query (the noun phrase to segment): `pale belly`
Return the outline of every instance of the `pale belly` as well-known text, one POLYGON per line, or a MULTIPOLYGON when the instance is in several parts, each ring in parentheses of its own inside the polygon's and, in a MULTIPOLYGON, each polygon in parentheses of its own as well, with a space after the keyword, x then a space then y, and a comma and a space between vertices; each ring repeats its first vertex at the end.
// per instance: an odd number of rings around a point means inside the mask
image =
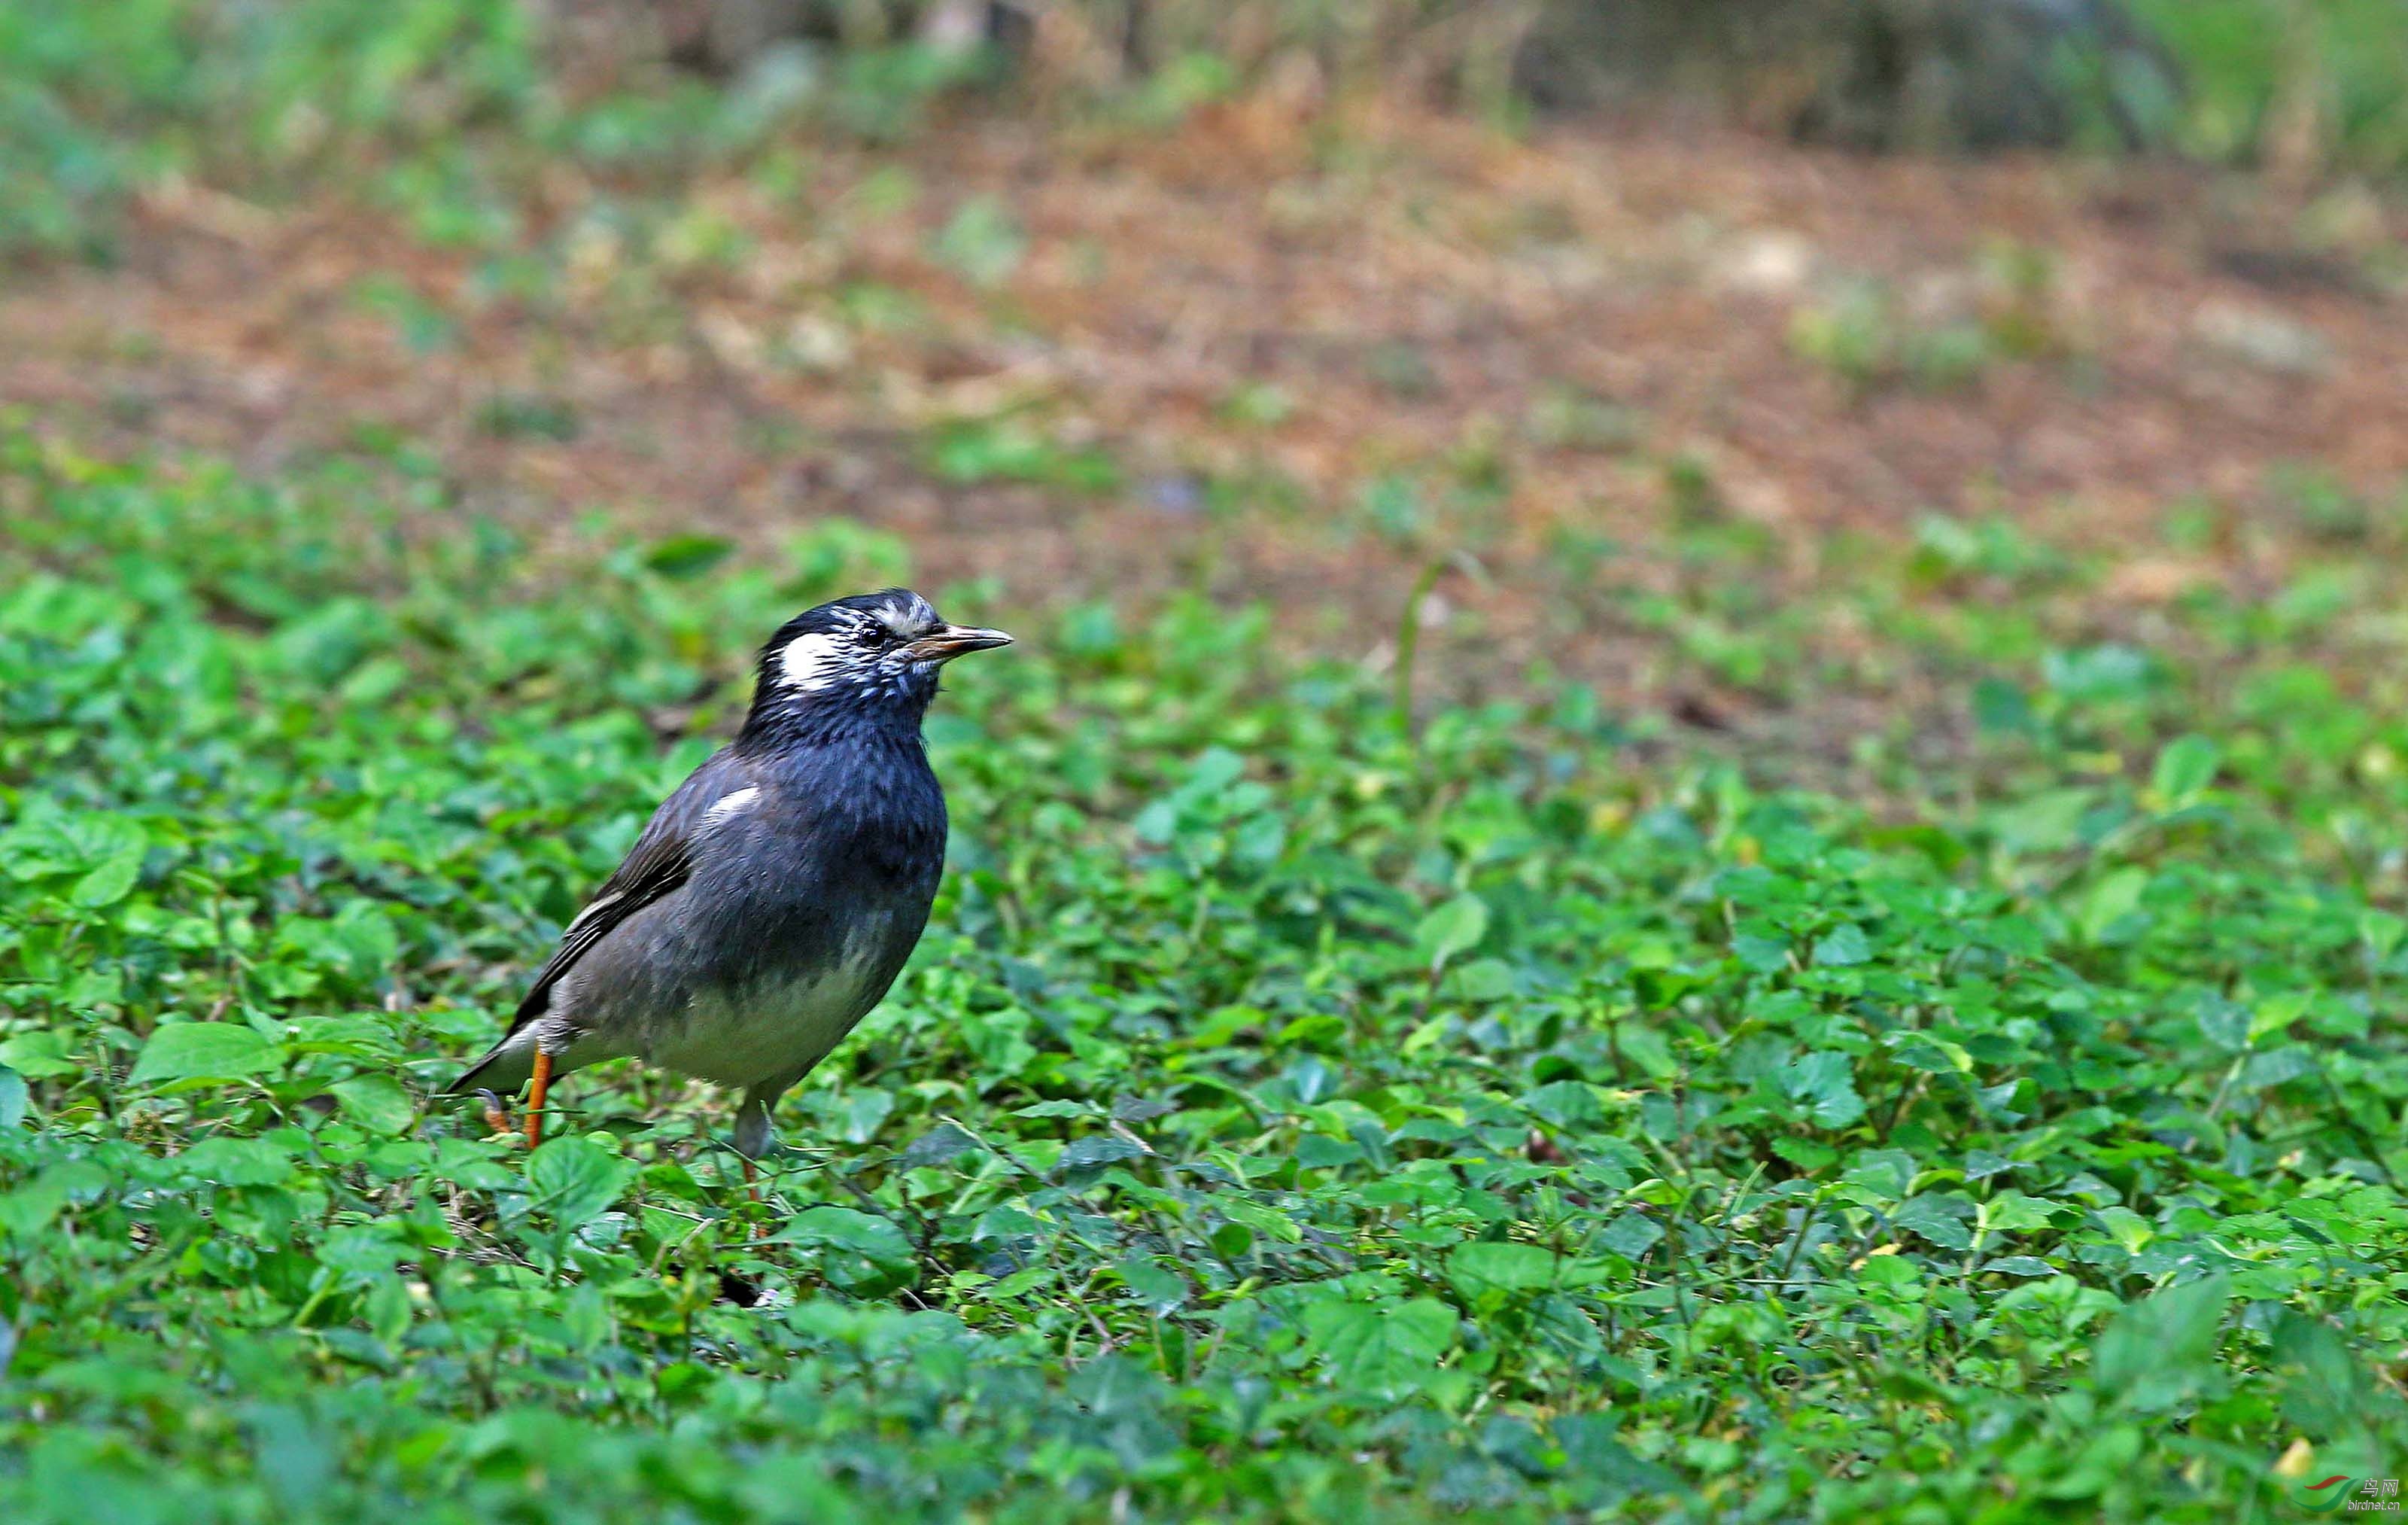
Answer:
POLYGON ((664 1068, 724 1086, 744 1087, 798 1072, 831 1051, 882 992, 873 988, 874 971, 867 960, 853 960, 814 976, 760 982, 738 994, 708 991, 695 996, 682 1020, 669 1024, 647 1045, 647 1060, 664 1068))

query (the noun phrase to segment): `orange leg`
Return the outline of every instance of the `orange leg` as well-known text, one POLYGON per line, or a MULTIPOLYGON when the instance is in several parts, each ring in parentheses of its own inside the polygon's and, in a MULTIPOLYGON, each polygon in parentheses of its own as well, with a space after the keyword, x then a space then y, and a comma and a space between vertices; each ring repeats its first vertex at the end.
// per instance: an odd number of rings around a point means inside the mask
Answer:
POLYGON ((534 1057, 532 1076, 530 1084, 526 1122, 526 1138, 530 1147, 540 1144, 542 1137, 542 1114, 553 1065, 553 1056, 538 1047, 534 1057))
MULTIPOLYGON (((764 1200, 759 1187, 756 1166, 751 1158, 743 1158, 742 1170, 750 1200, 757 1205, 764 1200)), ((751 1237, 757 1242, 767 1237, 767 1228, 764 1223, 755 1222, 751 1229, 751 1237)))

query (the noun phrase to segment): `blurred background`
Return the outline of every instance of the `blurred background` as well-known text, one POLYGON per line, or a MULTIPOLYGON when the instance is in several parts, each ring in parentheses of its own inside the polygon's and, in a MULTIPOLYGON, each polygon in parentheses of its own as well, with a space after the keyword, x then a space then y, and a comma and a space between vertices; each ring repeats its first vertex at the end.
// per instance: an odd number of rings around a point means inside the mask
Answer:
POLYGON ((1584 681, 1648 729, 1775 755, 1800 773, 1915 761, 1968 727, 1949 660, 2165 645, 2186 599, 2273 597, 2314 564, 2377 577, 2408 529, 2408 276, 2398 181, 2408 162, 2408 10, 2392 0, 15 0, 0 12, 0 402, 22 425, 103 453, 201 452, 263 473, 345 459, 407 478, 421 531, 484 522, 532 550, 633 533, 672 574, 831 544, 1003 606, 1140 608, 1176 594, 1266 609, 1280 642, 1386 669, 1417 642, 1431 693, 1479 697, 1550 670, 1584 681), (2017 614, 1928 657, 1879 639, 1928 605, 2015 599, 2017 614))

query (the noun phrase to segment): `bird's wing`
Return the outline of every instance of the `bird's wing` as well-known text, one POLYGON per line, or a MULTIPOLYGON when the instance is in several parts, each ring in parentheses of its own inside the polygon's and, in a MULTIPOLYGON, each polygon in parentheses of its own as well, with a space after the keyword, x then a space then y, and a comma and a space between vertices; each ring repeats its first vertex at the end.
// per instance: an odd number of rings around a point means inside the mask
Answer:
POLYGON ((748 785, 749 766, 732 752, 724 750, 704 763, 657 809, 623 862, 567 927, 555 952, 538 972, 517 1011, 512 1031, 547 1011, 552 987, 580 958, 631 915, 681 887, 690 876, 695 835, 714 805, 748 785))

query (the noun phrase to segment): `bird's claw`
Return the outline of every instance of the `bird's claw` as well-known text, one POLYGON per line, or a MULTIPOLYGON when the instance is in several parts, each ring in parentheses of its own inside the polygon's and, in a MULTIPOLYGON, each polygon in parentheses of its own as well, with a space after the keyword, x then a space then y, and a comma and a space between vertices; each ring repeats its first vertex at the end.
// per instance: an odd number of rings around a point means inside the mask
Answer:
POLYGON ((498 1134, 514 1132, 513 1125, 505 1103, 493 1090, 480 1088, 477 1093, 481 1100, 483 1118, 490 1131, 498 1134))

